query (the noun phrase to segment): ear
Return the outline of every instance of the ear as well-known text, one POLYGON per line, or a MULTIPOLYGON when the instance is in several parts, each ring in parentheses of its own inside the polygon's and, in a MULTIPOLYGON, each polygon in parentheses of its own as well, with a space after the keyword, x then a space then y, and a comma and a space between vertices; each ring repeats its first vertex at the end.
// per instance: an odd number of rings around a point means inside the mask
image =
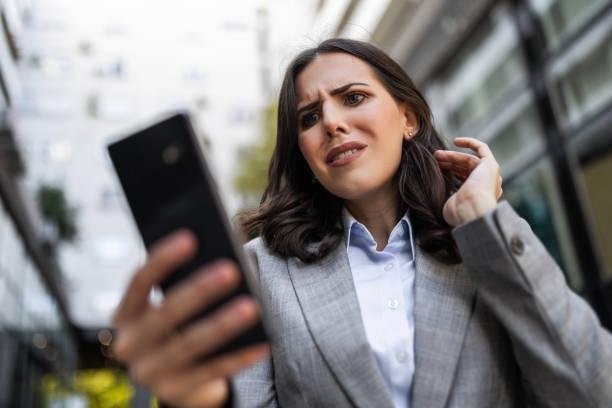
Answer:
POLYGON ((403 114, 404 125, 403 128, 403 136, 405 140, 409 140, 415 136, 419 130, 417 118, 412 109, 411 109, 406 105, 404 104, 400 107, 403 114))

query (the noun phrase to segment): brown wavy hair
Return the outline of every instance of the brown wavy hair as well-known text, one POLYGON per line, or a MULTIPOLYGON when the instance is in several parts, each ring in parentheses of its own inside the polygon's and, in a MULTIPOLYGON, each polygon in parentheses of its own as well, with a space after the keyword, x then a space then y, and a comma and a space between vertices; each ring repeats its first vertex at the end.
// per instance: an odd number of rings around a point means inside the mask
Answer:
POLYGON ((445 263, 460 263, 460 257, 449 226, 441 215, 444 203, 459 186, 459 181, 450 172, 442 172, 433 155, 434 151, 446 148, 444 142, 433 126, 430 108, 422 95, 400 65, 381 50, 369 43, 354 40, 334 38, 326 40, 316 47, 305 50, 296 57, 287 68, 279 95, 276 143, 268 170, 268 183, 258 208, 240 213, 237 219, 248 236, 261 236, 271 252, 283 257, 296 257, 307 264, 325 257, 343 240, 343 229, 341 215, 344 200, 328 192, 318 183, 313 183, 313 174, 298 147, 298 130, 296 78, 320 54, 341 52, 352 55, 364 61, 372 68, 383 85, 398 103, 404 103, 412 110, 418 121, 418 131, 414 137, 403 143, 400 166, 394 178, 398 185, 400 210, 408 210, 418 246, 445 263))

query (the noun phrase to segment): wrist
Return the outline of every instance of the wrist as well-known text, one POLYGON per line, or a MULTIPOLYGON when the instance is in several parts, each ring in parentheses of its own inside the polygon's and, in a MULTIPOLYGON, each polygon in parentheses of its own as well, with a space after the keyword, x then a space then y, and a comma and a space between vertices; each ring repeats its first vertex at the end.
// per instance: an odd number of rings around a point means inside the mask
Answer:
POLYGON ((457 213, 459 222, 458 225, 462 225, 478 218, 493 210, 497 204, 497 200, 493 197, 487 194, 474 193, 465 196, 464 198, 457 203, 457 213))

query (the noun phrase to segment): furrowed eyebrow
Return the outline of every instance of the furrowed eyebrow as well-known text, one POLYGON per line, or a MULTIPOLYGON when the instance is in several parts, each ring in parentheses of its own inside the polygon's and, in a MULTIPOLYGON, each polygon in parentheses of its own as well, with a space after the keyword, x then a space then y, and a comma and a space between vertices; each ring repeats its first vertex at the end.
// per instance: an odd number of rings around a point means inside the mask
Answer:
MULTIPOLYGON (((353 86, 360 85, 365 86, 369 86, 368 84, 359 82, 354 82, 342 86, 331 91, 329 95, 336 95, 344 92, 353 86)), ((298 116, 304 111, 310 110, 316 106, 320 103, 319 101, 315 101, 311 103, 310 103, 299 109, 298 108, 297 114, 298 116)))

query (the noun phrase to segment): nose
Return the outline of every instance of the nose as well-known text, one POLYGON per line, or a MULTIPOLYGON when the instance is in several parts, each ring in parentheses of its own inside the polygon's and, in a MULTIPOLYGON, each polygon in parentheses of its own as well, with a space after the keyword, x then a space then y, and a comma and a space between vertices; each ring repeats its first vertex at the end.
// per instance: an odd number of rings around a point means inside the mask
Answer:
POLYGON ((322 114, 323 116, 322 121, 327 136, 332 137, 341 133, 348 134, 348 125, 344 116, 341 108, 334 105, 332 101, 323 104, 322 109, 322 114))

